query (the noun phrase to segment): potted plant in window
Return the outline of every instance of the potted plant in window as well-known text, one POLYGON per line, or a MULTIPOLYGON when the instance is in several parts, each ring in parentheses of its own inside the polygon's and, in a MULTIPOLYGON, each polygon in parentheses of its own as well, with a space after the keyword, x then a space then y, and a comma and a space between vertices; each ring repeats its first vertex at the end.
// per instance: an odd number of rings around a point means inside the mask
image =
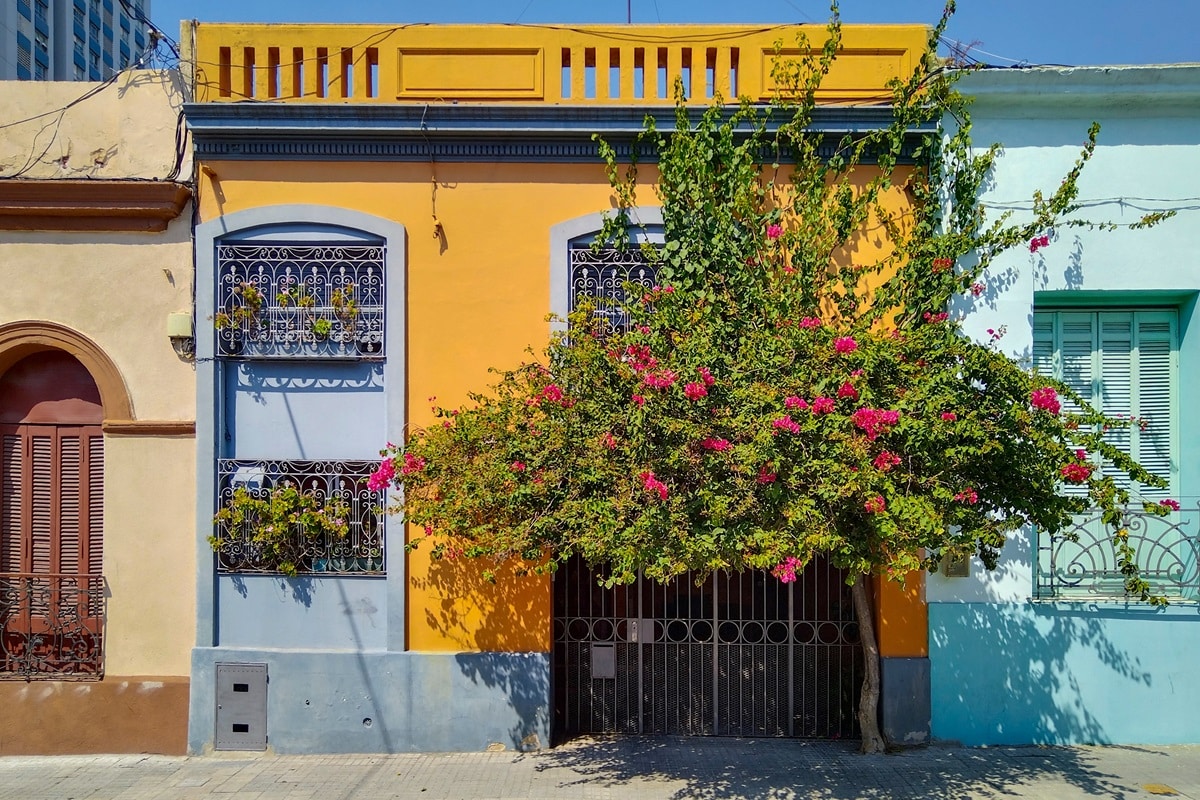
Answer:
POLYGON ((289 481, 265 490, 252 490, 244 486, 235 488, 231 497, 214 517, 215 533, 209 537, 209 543, 217 553, 238 548, 253 553, 251 559, 259 569, 295 576, 302 570, 308 571, 314 568, 306 554, 313 552, 314 546, 329 537, 344 538, 349 530, 350 507, 339 497, 324 497, 313 491, 304 491, 295 483, 289 481))
POLYGON ((219 331, 219 341, 223 350, 228 353, 236 354, 241 352, 246 334, 255 331, 260 325, 265 302, 265 295, 253 282, 243 281, 233 288, 232 295, 226 310, 216 313, 213 318, 214 326, 219 331))

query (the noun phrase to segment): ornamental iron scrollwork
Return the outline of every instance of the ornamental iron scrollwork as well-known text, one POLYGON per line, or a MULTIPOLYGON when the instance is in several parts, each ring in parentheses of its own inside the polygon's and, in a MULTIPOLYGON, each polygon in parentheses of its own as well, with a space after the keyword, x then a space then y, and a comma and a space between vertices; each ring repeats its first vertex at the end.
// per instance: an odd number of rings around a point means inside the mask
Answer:
POLYGON ((250 573, 279 574, 283 559, 292 564, 298 574, 324 574, 385 575, 385 558, 383 513, 384 493, 369 490, 366 481, 379 464, 372 461, 258 461, 225 459, 218 462, 218 507, 227 505, 239 489, 256 499, 269 500, 274 489, 292 485, 321 504, 336 500, 348 510, 346 536, 331 535, 307 536, 298 525, 291 531, 281 557, 270 560, 254 542, 254 532, 247 523, 236 530, 221 521, 213 525, 218 571, 222 573, 250 573))
POLYGON ((569 311, 574 312, 584 301, 594 303, 594 315, 600 335, 629 330, 630 324, 629 316, 623 307, 629 300, 626 294, 626 286, 631 283, 648 291, 657 284, 657 269, 640 250, 633 248, 622 250, 607 248, 593 250, 589 247, 572 247, 570 251, 570 277, 571 281, 569 311))
POLYGON ((217 283, 214 319, 218 354, 227 357, 278 358, 372 358, 385 356, 385 246, 342 243, 273 243, 265 244, 223 244, 217 246, 217 283))
MULTIPOLYGON (((1075 518, 1074 524, 1053 536, 1039 535, 1035 581, 1035 596, 1040 599, 1066 599, 1128 600, 1113 541, 1113 530, 1102 522, 1100 512, 1096 510, 1075 518)), ((1136 554, 1141 575, 1151 584, 1151 592, 1173 601, 1200 601, 1200 538, 1197 534, 1200 509, 1185 509, 1163 516, 1133 511, 1125 513, 1121 526, 1136 554)))
POLYGON ((104 580, 103 575, 3 573, 0 579, 0 679, 98 680, 103 677, 105 601, 104 580))

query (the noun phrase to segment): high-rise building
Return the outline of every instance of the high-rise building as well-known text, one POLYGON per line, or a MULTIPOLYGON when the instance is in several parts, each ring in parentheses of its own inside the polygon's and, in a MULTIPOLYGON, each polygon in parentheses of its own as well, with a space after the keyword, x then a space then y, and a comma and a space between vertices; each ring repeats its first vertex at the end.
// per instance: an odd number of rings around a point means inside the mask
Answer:
POLYGON ((0 5, 0 79, 101 81, 136 63, 152 45, 149 26, 150 0, 4 0, 0 5))

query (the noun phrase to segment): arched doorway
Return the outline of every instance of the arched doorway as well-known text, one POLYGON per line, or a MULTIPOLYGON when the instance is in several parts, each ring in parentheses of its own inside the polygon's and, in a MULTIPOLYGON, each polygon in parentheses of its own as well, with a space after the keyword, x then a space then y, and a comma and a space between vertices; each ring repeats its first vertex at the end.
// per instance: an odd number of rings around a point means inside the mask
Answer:
POLYGON ((87 369, 69 353, 50 349, 24 357, 0 376, 0 624, 4 629, 0 647, 0 674, 29 678, 44 675, 98 675, 102 668, 103 586, 103 511, 104 451, 101 426, 104 416, 99 389, 87 369))

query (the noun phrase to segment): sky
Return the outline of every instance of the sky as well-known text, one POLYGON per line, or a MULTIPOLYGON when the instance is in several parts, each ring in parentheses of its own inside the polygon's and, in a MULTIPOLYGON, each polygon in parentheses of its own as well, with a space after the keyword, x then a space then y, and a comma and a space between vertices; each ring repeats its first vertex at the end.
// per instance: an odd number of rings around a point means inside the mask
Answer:
MULTIPOLYGON (((825 22, 829 15, 829 0, 532 0, 440 0, 418 3, 411 0, 358 0, 348 3, 325 0, 151 0, 151 18, 158 27, 177 39, 180 19, 191 18, 212 22, 495 23, 625 23, 628 8, 634 23, 753 23, 825 22)), ((971 56, 992 65, 1033 64, 1089 65, 1200 62, 1200 0, 958 0, 958 9, 946 36, 972 46, 971 56)), ((933 23, 940 14, 945 0, 841 0, 841 17, 846 23, 933 23)))

